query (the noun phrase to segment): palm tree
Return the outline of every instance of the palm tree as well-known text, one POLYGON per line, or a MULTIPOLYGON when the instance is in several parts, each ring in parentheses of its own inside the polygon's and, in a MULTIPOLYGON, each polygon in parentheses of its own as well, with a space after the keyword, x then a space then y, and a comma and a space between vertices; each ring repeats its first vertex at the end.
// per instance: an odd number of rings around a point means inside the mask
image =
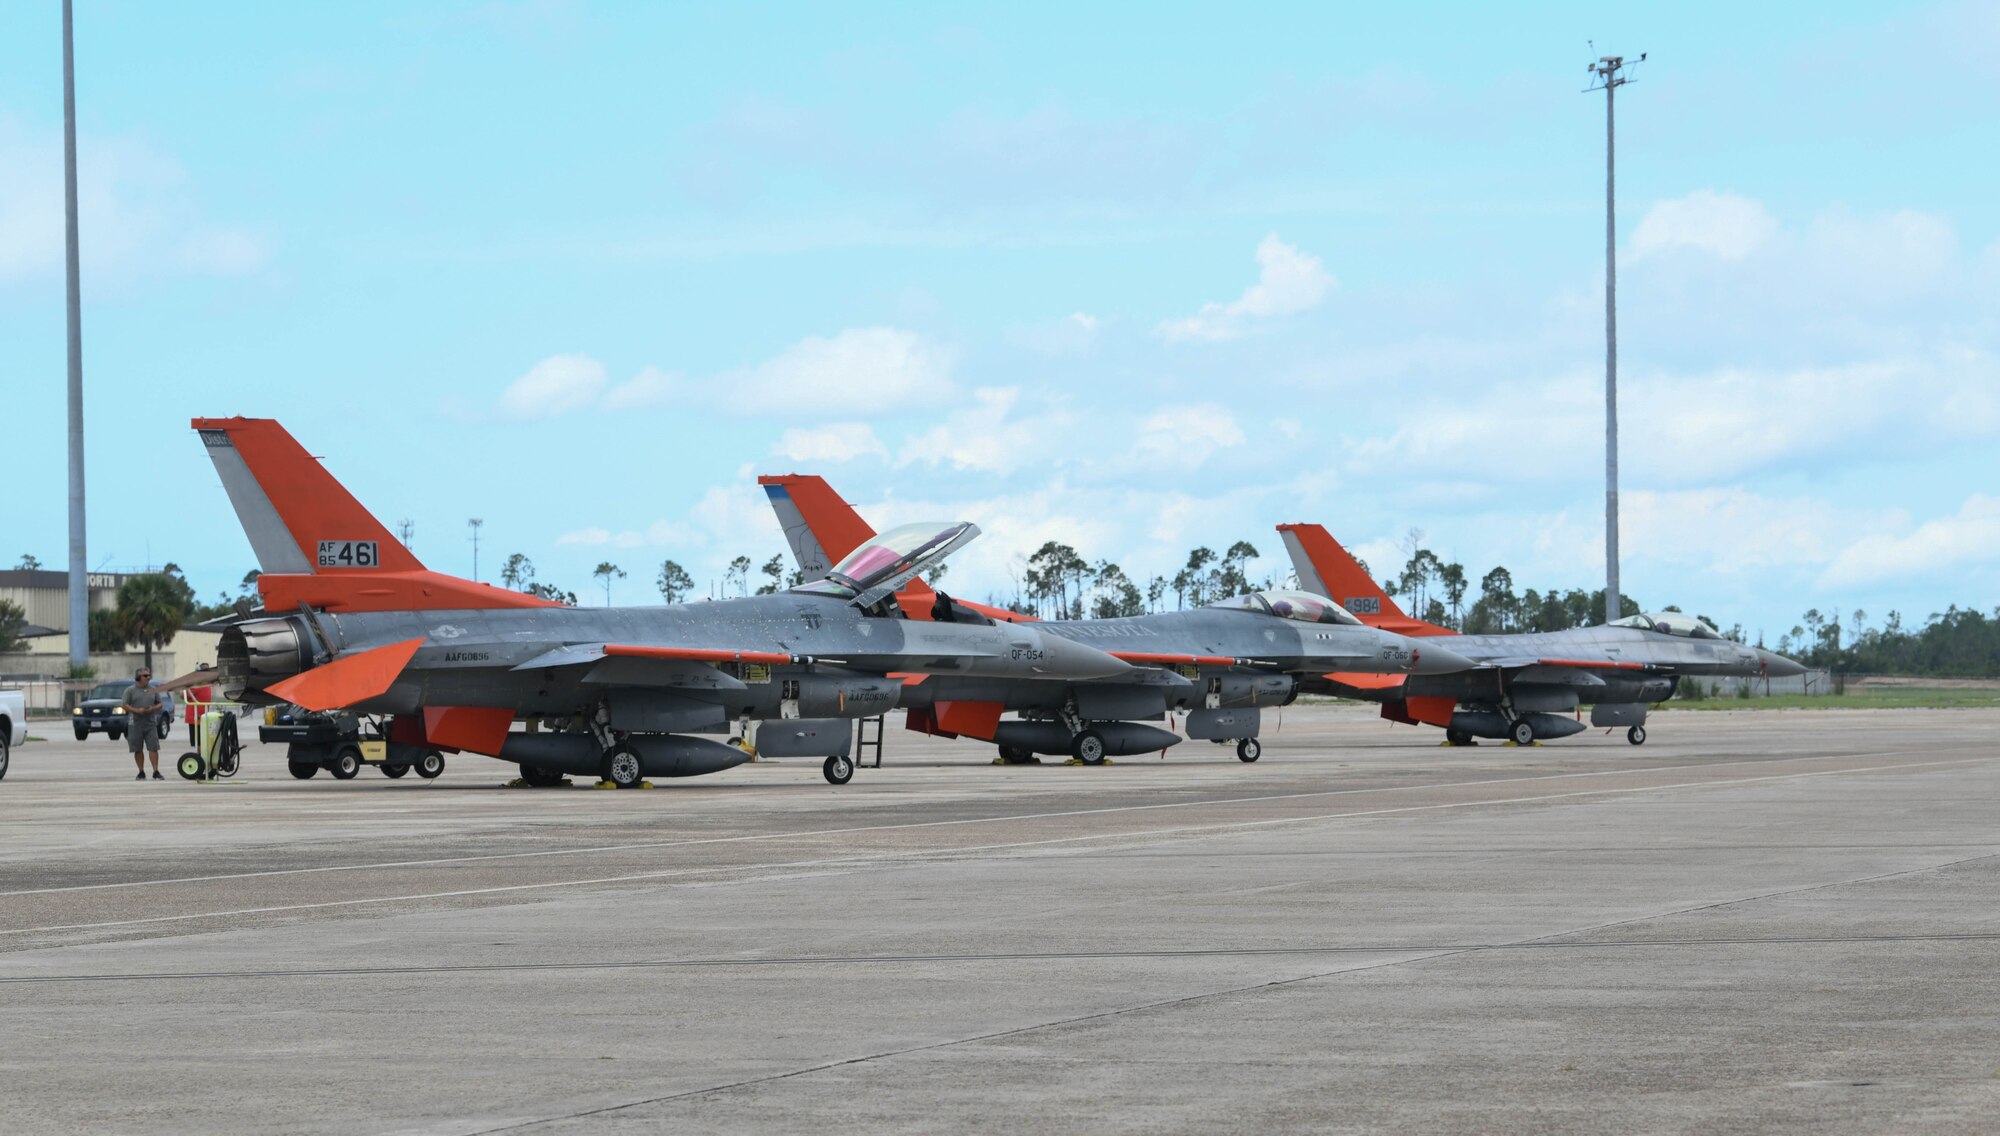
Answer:
POLYGON ((128 639, 138 642, 143 649, 145 666, 150 671, 153 664, 152 654, 154 647, 168 644, 189 616, 189 602, 178 586, 164 574, 156 573, 131 577, 118 589, 116 622, 119 630, 128 639))

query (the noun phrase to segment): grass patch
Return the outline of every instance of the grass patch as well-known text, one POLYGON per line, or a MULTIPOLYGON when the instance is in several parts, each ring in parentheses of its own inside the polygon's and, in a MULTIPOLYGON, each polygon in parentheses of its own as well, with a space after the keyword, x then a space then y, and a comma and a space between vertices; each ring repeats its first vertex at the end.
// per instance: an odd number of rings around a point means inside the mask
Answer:
POLYGON ((1817 696, 1793 695, 1748 698, 1720 697, 1691 701, 1676 697, 1658 708, 1684 710, 1897 709, 2000 708, 2000 691, 1977 689, 1899 687, 1895 688, 1854 691, 1846 694, 1817 696))

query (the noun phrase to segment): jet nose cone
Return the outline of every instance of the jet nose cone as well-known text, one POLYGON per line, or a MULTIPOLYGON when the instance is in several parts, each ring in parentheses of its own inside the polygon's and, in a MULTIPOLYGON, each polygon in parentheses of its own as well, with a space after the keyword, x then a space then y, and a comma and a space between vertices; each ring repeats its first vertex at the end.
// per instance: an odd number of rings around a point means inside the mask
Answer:
POLYGON ((1135 669, 1132 665, 1096 648, 1070 640, 1056 634, 1030 629, 1043 654, 1042 658, 1031 663, 1030 670, 1039 675, 1077 679, 1091 679, 1117 677, 1135 669))
POLYGON ((1411 673, 1432 674, 1451 673, 1473 669, 1479 664, 1453 651, 1433 638, 1409 641, 1412 655, 1411 673))
POLYGON ((1770 677, 1791 677, 1804 674, 1808 668, 1803 664, 1790 658, 1758 647, 1757 652, 1759 656, 1763 675, 1770 677))

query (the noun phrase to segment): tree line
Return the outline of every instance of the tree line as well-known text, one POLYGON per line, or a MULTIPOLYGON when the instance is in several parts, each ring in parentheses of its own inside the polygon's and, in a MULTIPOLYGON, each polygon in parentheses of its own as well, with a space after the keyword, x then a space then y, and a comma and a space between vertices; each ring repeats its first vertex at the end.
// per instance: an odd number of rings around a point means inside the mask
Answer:
MULTIPOLYGON (((1260 554, 1248 540, 1232 543, 1221 553, 1199 545, 1172 574, 1137 575, 1106 559, 1091 561, 1069 544, 1051 540, 1011 566, 1012 591, 985 596, 987 604, 1047 619, 1112 618, 1197 607, 1253 590, 1296 586, 1291 572, 1252 580, 1245 569, 1260 554)), ((1989 612, 1954 605, 1913 626, 1894 610, 1877 626, 1869 626, 1867 611, 1808 611, 1770 647, 1810 665, 1843 672, 1954 676, 2000 675, 2000 606, 1989 612)), ((1401 571, 1380 581, 1383 589, 1417 619, 1472 634, 1556 631, 1595 624, 1603 617, 1603 590, 1529 588, 1517 594, 1510 571, 1498 565, 1481 576, 1473 594, 1466 569, 1422 546, 1422 532, 1413 530, 1404 542, 1407 559, 1401 571)), ((132 576, 121 585, 114 608, 89 612, 88 643, 93 653, 142 648, 150 667, 152 650, 167 645, 181 626, 255 610, 257 571, 246 572, 234 595, 221 591, 212 602, 201 601, 176 564, 168 563, 159 572, 132 576)), ((761 562, 737 555, 710 588, 711 598, 773 594, 805 581, 780 552, 761 562)), ((515 552, 502 563, 501 586, 575 606, 577 593, 540 579, 530 558, 515 552)), ((667 558, 653 576, 662 601, 675 604, 695 598, 695 579, 682 565, 667 558)), ((23 650, 24 610, 0 600, 0 653, 23 650)), ((628 577, 622 568, 606 560, 592 572, 610 604, 614 582, 628 577)), ((1746 641, 1741 623, 1720 629, 1727 638, 1746 641)), ((941 565, 926 577, 933 586, 942 584, 948 566, 941 565)), ((40 568, 38 559, 24 554, 17 568, 40 568)), ((1645 610, 1629 596, 1622 596, 1624 612, 1645 610)))

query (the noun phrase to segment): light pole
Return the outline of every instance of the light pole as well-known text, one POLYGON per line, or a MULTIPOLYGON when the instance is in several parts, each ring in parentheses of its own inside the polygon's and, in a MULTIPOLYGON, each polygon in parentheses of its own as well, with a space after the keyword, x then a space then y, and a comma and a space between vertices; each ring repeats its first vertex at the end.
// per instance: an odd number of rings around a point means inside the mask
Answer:
POLYGON ((478 551, 480 530, 484 523, 482 518, 469 518, 467 523, 471 533, 470 539, 473 547, 473 565, 472 578, 476 583, 479 579, 478 568, 478 551))
POLYGON ((1622 56, 1604 56, 1586 67, 1593 79, 1586 92, 1602 89, 1607 95, 1606 141, 1606 360, 1606 497, 1605 512, 1606 558, 1605 623, 1611 623, 1623 615, 1619 573, 1616 296, 1615 219, 1615 90, 1631 80, 1625 73, 1647 58, 1644 52, 1629 66, 1622 56))
POLYGON ((88 663, 89 641, 86 538, 80 307, 80 286, 72 14, 71 0, 64 0, 62 11, 63 57, 67 342, 69 561, 68 574, 69 661, 76 674, 88 663))

